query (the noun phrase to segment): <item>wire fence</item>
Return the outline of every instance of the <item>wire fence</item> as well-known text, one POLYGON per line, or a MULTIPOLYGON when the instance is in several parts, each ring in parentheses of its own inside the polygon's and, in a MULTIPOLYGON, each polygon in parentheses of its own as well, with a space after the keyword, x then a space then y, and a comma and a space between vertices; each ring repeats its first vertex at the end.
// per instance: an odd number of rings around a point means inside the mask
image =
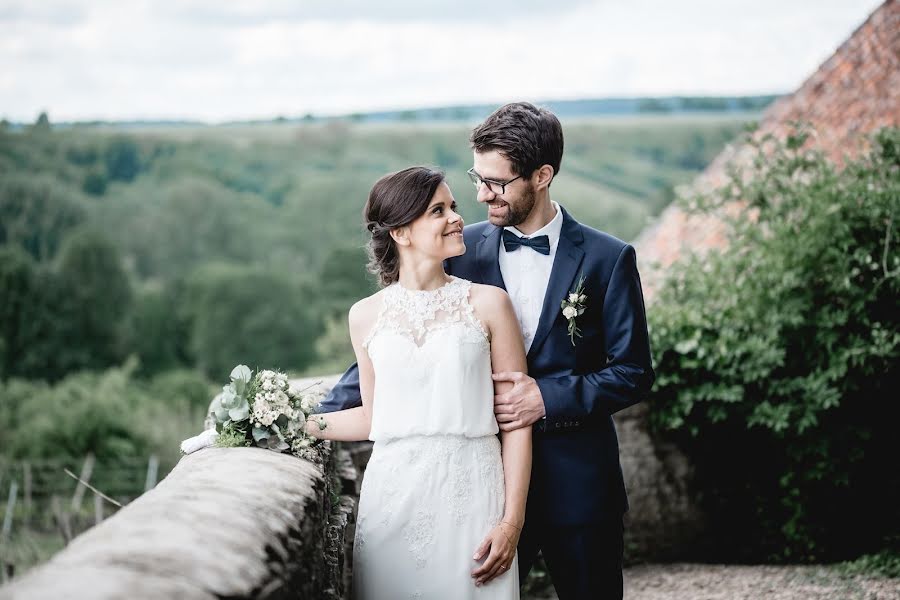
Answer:
POLYGON ((9 579, 15 570, 15 533, 49 534, 61 536, 63 545, 82 532, 94 525, 98 524, 137 497, 154 487, 175 465, 162 462, 156 454, 141 458, 124 458, 113 460, 98 460, 90 454, 80 459, 64 458, 12 461, 0 456, 0 569, 0 582, 9 579))

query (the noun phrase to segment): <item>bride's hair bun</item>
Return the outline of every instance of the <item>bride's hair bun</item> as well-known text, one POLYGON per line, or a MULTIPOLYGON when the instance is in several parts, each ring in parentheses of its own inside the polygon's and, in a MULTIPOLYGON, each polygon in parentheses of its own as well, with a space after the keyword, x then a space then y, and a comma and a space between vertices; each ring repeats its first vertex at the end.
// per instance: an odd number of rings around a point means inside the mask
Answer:
POLYGON ((446 179, 443 172, 428 167, 416 166, 383 176, 374 184, 364 209, 364 218, 367 230, 371 233, 371 238, 366 247, 369 260, 367 267, 370 272, 378 276, 381 286, 387 286, 397 281, 399 274, 399 256, 395 243, 390 234, 391 231, 409 224, 423 214, 427 208, 438 187, 446 179))

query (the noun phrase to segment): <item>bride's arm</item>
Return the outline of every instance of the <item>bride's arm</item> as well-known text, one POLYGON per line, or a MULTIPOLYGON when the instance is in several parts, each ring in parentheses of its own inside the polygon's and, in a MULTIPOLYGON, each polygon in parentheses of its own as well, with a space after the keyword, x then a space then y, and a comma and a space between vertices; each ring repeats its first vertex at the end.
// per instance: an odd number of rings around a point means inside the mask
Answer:
POLYGON ((363 406, 329 413, 312 415, 307 421, 306 431, 316 438, 342 441, 359 441, 368 439, 371 431, 371 418, 374 384, 374 370, 366 349, 362 347, 362 341, 373 325, 376 314, 373 310, 378 300, 371 297, 358 302, 352 306, 348 316, 351 339, 358 365, 360 390, 363 406), (319 422, 324 424, 325 428, 321 430, 319 422))
MULTIPOLYGON (((505 504, 503 517, 488 537, 500 541, 501 549, 490 543, 491 552, 484 564, 473 572, 477 582, 486 582, 509 569, 512 562, 525 517, 525 508, 531 472, 532 452, 532 427, 526 427, 501 433, 502 457, 505 483, 505 504), (500 533, 504 537, 497 537, 496 532, 500 533)), ((483 322, 487 324, 491 337, 491 363, 493 372, 528 371, 522 335, 510 299, 506 292, 498 288, 485 286, 480 289, 484 296, 483 322)), ((513 382, 498 381, 494 383, 495 396, 502 394, 513 388, 513 382)), ((487 549, 485 542, 476 553, 477 559, 482 558, 487 549)))

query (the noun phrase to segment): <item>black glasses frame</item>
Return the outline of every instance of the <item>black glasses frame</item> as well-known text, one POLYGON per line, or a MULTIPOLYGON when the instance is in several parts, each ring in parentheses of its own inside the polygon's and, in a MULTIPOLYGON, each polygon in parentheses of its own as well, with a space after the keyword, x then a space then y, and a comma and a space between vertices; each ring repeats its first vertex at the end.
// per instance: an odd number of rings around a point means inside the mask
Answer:
POLYGON ((492 193, 502 195, 505 193, 505 187, 509 184, 523 177, 521 175, 504 182, 482 178, 478 173, 474 171, 474 168, 470 168, 467 172, 467 174, 476 188, 480 188, 481 184, 487 185, 488 188, 492 193), (497 185, 501 188, 499 193, 491 186, 497 185))

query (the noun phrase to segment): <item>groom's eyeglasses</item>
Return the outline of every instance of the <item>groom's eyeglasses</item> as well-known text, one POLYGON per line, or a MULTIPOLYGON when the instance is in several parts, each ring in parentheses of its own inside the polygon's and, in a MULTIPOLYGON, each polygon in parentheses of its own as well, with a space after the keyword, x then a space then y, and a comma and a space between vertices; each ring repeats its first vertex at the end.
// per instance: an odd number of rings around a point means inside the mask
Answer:
POLYGON ((493 194, 502 195, 505 193, 505 187, 518 179, 522 178, 521 175, 509 180, 503 182, 492 180, 482 178, 474 169, 470 169, 466 172, 475 187, 480 189, 482 185, 486 186, 493 194))

